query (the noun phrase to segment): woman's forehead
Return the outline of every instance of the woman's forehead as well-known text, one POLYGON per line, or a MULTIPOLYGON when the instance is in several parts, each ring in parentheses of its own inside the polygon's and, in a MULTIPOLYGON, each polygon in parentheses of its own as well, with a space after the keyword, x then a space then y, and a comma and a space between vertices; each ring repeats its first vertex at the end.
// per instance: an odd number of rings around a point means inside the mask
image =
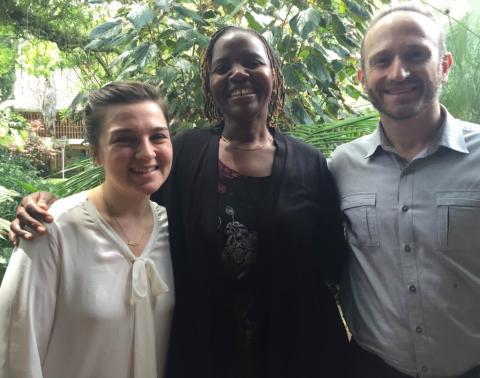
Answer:
POLYGON ((227 58, 233 55, 258 55, 263 56, 268 59, 268 55, 265 47, 261 39, 253 33, 245 30, 232 29, 221 35, 215 43, 212 50, 212 62, 217 59, 222 59, 227 58))

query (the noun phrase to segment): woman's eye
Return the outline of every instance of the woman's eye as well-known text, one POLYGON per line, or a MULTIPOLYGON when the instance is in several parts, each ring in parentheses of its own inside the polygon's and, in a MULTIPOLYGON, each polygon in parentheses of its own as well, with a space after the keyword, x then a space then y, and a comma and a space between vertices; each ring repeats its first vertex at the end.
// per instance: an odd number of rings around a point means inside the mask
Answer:
POLYGON ((229 69, 227 65, 221 64, 223 65, 219 65, 215 67, 214 66, 213 73, 220 74, 225 74, 228 70, 229 69))
POLYGON ((260 61, 256 60, 246 61, 245 66, 248 68, 252 68, 250 69, 256 68, 261 65, 264 64, 260 61))
POLYGON ((168 139, 168 136, 162 133, 158 133, 160 134, 156 134, 152 135, 151 140, 153 141, 160 142, 166 139, 168 139))
POLYGON ((130 144, 135 143, 135 138, 131 137, 123 136, 125 137, 119 137, 114 139, 113 142, 115 144, 130 144))

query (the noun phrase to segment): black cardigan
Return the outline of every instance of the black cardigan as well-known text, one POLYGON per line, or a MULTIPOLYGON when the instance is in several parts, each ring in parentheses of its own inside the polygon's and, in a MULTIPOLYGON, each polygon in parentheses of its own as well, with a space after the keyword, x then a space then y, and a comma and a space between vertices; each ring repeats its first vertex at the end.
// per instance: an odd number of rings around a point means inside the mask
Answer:
MULTIPOLYGON (((259 284, 269 307, 270 318, 268 334, 268 347, 262 359, 265 363, 264 378, 331 378, 344 377, 344 370, 347 366, 347 340, 333 296, 325 283, 325 278, 338 282, 342 272, 347 252, 336 190, 324 158, 319 151, 276 130, 272 130, 276 146, 276 150, 270 183, 267 208, 271 218, 271 232, 261 236, 257 262, 263 276, 259 284)), ((189 130, 173 139, 174 157, 171 175, 161 192, 154 193, 153 199, 167 206, 175 283, 176 301, 167 369, 167 378, 224 378, 215 373, 217 351, 211 336, 211 304, 215 300, 213 286, 212 259, 220 253, 217 244, 217 178, 218 148, 221 128, 189 130)))

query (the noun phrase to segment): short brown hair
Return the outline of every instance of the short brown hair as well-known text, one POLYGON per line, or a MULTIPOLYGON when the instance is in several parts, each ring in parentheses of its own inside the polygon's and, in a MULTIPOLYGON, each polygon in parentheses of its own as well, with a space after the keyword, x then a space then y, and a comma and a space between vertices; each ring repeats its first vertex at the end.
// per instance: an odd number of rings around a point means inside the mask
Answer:
POLYGON ((98 149, 98 141, 104 121, 103 117, 105 108, 112 105, 127 104, 131 104, 146 101, 152 101, 158 104, 168 124, 169 123, 166 102, 157 88, 150 84, 137 81, 114 81, 93 92, 89 95, 87 104, 84 111, 85 121, 85 132, 86 138, 95 153, 98 149))

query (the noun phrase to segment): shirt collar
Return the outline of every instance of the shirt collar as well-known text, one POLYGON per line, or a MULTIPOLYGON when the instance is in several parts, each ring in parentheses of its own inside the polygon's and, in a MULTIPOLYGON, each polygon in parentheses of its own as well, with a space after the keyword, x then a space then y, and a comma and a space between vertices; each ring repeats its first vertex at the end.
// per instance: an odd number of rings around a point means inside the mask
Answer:
POLYGON ((463 153, 469 153, 465 140, 462 128, 460 122, 456 119, 442 106, 442 111, 444 111, 446 115, 435 142, 436 146, 442 146, 463 153))
MULTIPOLYGON (((458 121, 450 114, 446 108, 442 104, 442 111, 445 115, 444 120, 439 129, 438 133, 429 149, 431 151, 436 151, 441 146, 463 153, 469 153, 462 130, 462 128, 458 121)), ((387 151, 393 151, 393 147, 386 136, 380 121, 375 131, 367 137, 370 139, 368 141, 369 145, 366 153, 364 157, 368 158, 374 155, 380 148, 387 151)))

